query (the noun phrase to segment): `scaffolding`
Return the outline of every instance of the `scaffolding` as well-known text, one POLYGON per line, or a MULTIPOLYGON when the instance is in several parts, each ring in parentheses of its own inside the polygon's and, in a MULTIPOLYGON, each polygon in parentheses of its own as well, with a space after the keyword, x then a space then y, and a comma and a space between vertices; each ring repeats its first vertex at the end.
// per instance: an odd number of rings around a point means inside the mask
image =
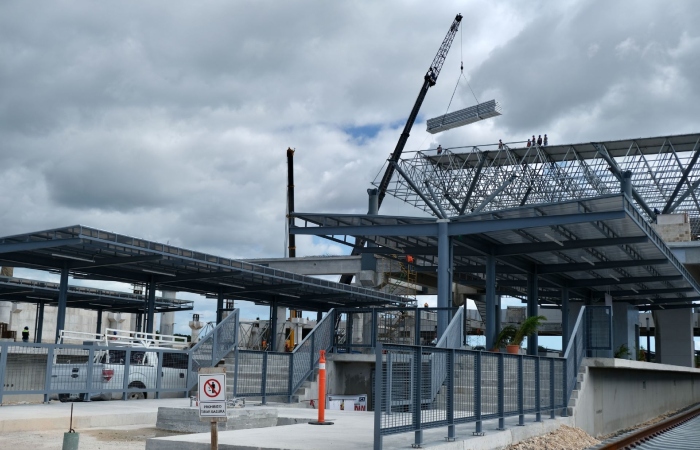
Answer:
POLYGON ((693 237, 700 234, 700 167, 696 164, 700 151, 700 134, 694 134, 550 146, 535 145, 528 147, 521 143, 479 145, 447 149, 438 156, 433 150, 408 153, 398 164, 400 176, 395 177, 387 190, 388 194, 435 216, 456 216, 507 209, 529 205, 548 204, 593 197, 620 192, 620 180, 627 171, 631 171, 632 193, 633 200, 651 223, 658 214, 685 213, 689 215, 693 237))
POLYGON ((416 296, 418 287, 417 282, 417 273, 411 262, 407 261, 405 262, 399 259, 399 255, 391 255, 391 258, 386 258, 388 270, 384 272, 384 279, 383 283, 385 292, 392 294, 399 295, 409 300, 408 305, 412 306, 416 304, 417 298, 416 296))

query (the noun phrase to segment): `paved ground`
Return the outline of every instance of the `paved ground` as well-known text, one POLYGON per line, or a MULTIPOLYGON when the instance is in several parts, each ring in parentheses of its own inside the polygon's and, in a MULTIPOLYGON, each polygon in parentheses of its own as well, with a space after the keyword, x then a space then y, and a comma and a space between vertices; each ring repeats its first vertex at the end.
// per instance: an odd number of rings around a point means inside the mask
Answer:
MULTIPOLYGON (((151 450, 210 449, 209 434, 168 435, 155 429, 158 406, 189 407, 189 399, 152 400, 74 403, 73 428, 80 433, 80 450, 151 450)), ((330 426, 317 426, 302 424, 265 428, 219 432, 219 448, 223 450, 280 449, 300 450, 323 449, 339 450, 373 448, 373 412, 327 411, 326 420, 336 422, 330 426)), ((6 406, 0 407, 0 434, 2 438, 2 448, 31 448, 39 450, 61 449, 63 436, 69 427, 71 403, 53 402, 49 404, 6 406)), ((545 420, 540 423, 533 423, 534 416, 526 416, 527 427, 517 427, 515 418, 506 420, 506 431, 496 431, 497 421, 489 421, 484 424, 485 437, 473 437, 474 423, 457 426, 457 442, 446 443, 444 437, 447 433, 446 427, 424 431, 424 448, 459 449, 469 448, 473 450, 499 448, 531 436, 554 430, 563 424, 570 424, 569 419, 545 420)), ((384 437, 384 450, 410 448, 414 438, 413 432, 384 437)), ((291 408, 279 404, 278 413, 279 417, 315 418, 318 411, 310 409, 291 408)), ((250 403, 245 408, 264 408, 250 403)))

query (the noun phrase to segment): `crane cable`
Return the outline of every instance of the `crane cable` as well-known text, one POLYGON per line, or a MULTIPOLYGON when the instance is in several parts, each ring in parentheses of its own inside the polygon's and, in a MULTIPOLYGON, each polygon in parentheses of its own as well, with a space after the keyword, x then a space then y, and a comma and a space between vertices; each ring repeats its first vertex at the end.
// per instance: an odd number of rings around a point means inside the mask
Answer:
POLYGON ((475 94, 468 81, 464 75, 463 70, 463 26, 460 29, 460 49, 461 57, 460 72, 460 76, 459 76, 449 103, 445 113, 442 118, 441 125, 443 124, 452 102, 461 78, 464 78, 478 106, 479 102, 475 94))

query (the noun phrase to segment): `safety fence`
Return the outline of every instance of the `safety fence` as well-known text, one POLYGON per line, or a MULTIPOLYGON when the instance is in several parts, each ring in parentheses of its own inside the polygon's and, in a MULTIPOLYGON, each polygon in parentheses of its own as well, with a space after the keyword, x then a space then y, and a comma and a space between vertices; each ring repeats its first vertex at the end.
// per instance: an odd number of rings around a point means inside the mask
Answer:
POLYGON ((294 394, 306 380, 312 376, 317 367, 319 359, 320 350, 329 351, 333 345, 335 311, 331 310, 316 326, 291 353, 245 350, 237 350, 237 356, 235 360, 233 391, 234 397, 253 396, 260 396, 265 404, 268 396, 286 396, 290 402, 294 394))
MULTIPOLYGON (((374 391, 375 419, 374 449, 382 449, 382 436, 414 431, 416 445, 422 444, 424 429, 447 426, 449 439, 455 438, 455 425, 465 423, 475 422, 475 433, 481 433, 483 420, 498 419, 500 428, 504 428, 505 417, 518 416, 520 424, 524 424, 524 414, 534 414, 539 422, 542 412, 549 412, 552 419, 558 409, 564 414, 575 382, 579 367, 595 327, 597 339, 610 334, 611 322, 600 319, 611 315, 610 307, 582 307, 564 358, 531 356, 423 346, 382 344, 376 347, 376 371, 374 391)), ((605 343, 603 338, 594 342, 601 350, 605 343)))
POLYGON ((197 376, 199 369, 203 367, 212 367, 216 365, 228 354, 232 351, 236 351, 238 345, 239 309, 234 309, 209 333, 203 337, 189 350, 191 357, 191 363, 188 384, 188 388, 192 389, 196 385, 198 377, 197 376))
POLYGON ((459 308, 368 308, 336 309, 336 328, 335 345, 336 351, 349 353, 354 352, 370 351, 376 348, 377 343, 415 345, 435 345, 437 341, 437 319, 439 314, 445 314, 449 322, 459 308))
POLYGON ((124 399, 183 397, 188 392, 189 351, 163 348, 141 347, 0 342, 0 403, 59 400, 124 399))

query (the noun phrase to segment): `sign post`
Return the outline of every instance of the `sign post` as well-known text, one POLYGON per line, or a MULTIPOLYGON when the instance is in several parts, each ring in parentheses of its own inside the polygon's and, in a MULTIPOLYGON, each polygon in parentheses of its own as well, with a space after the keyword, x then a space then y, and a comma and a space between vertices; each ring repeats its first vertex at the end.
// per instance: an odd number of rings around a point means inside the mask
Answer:
POLYGON ((227 422, 226 389, 226 379, 225 368, 213 367, 215 368, 200 368, 198 374, 198 383, 199 411, 200 421, 211 421, 211 450, 218 450, 218 422, 227 422))

